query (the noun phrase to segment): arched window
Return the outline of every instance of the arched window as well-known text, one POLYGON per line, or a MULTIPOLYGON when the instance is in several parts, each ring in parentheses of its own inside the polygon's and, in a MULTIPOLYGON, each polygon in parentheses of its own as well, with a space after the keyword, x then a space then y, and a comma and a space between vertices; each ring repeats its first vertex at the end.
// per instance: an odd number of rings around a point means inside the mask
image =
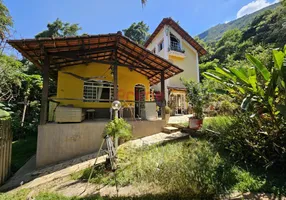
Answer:
POLYGON ((182 51, 181 49, 180 40, 175 36, 171 33, 170 34, 170 46, 171 50, 178 51, 182 51))

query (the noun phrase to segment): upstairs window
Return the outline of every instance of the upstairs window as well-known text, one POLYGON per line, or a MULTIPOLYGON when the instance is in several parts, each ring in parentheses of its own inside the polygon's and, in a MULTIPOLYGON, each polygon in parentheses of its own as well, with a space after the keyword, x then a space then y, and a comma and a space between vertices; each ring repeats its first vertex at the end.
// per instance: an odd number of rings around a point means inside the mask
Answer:
POLYGON ((158 52, 160 52, 164 47, 164 40, 162 40, 158 45, 158 52))
POLYGON ((156 54, 156 49, 155 47, 152 51, 152 53, 156 54))
POLYGON ((84 102, 112 102, 113 98, 113 95, 114 87, 113 83, 105 81, 98 81, 91 80, 87 81, 84 81, 84 92, 83 96, 84 102))
POLYGON ((180 41, 177 37, 172 34, 170 34, 170 49, 174 51, 183 52, 182 48, 181 47, 180 41))

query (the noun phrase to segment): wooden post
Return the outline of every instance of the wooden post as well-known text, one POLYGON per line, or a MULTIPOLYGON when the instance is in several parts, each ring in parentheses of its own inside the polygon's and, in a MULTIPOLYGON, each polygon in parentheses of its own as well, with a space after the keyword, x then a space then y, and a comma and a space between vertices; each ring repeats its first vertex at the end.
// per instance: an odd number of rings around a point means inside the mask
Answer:
POLYGON ((165 119, 165 107, 166 103, 165 96, 165 84, 164 71, 161 71, 161 103, 162 101, 161 113, 162 119, 165 119))
POLYGON ((47 115, 48 101, 48 97, 49 79, 49 72, 50 62, 49 57, 50 56, 46 55, 45 56, 43 68, 43 86, 42 93, 41 106, 40 121, 40 125, 42 125, 46 124, 47 120, 47 115))
POLYGON ((114 90, 114 100, 118 100, 118 67, 116 63, 113 68, 113 76, 114 90))

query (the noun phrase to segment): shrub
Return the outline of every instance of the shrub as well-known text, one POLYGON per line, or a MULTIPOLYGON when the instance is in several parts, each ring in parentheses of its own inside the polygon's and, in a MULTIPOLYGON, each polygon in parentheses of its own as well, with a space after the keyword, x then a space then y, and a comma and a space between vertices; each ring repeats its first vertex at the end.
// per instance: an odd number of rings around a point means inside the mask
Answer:
POLYGON ((123 118, 117 118, 109 122, 106 126, 104 130, 104 136, 107 135, 109 135, 113 137, 117 137, 118 138, 127 140, 131 138, 132 136, 132 129, 131 125, 126 122, 123 118))
POLYGON ((221 149, 225 150, 229 153, 230 157, 237 161, 241 161, 246 164, 250 166, 263 166, 266 168, 270 168, 278 170, 285 170, 286 158, 286 151, 284 147, 286 146, 286 128, 285 123, 282 122, 279 129, 269 121, 260 119, 255 117, 251 118, 249 117, 249 113, 244 113, 233 119, 228 122, 221 119, 227 119, 225 118, 217 118, 209 119, 212 121, 204 123, 204 127, 208 127, 220 133, 218 138, 217 136, 214 142, 217 147, 221 149))

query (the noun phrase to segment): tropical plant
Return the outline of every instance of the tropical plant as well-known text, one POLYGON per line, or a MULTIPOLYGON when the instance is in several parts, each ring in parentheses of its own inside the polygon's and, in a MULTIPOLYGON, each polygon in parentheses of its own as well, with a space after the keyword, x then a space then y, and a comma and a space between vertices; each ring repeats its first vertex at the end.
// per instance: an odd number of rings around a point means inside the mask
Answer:
POLYGON ((195 82, 191 80, 187 81, 182 79, 181 81, 182 81, 187 90, 187 99, 189 103, 190 104, 191 104, 193 110, 196 118, 199 119, 203 119, 203 108, 205 104, 205 91, 201 85, 200 83, 195 83, 195 82))
POLYGON ((285 116, 286 112, 285 102, 286 98, 286 89, 285 85, 286 81, 286 68, 285 64, 286 46, 284 51, 273 50, 273 60, 274 66, 267 68, 260 60, 249 54, 246 54, 246 59, 254 66, 245 68, 243 67, 238 68, 232 67, 228 68, 221 68, 216 66, 214 70, 210 70, 202 74, 207 78, 217 81, 225 85, 226 89, 225 93, 242 100, 241 106, 242 110, 250 110, 256 115, 260 115, 269 114, 273 122, 278 126, 277 117, 281 116, 279 113, 285 116))
POLYGON ((118 138, 126 140, 130 139, 132 136, 132 129, 131 125, 126 122, 123 118, 115 118, 115 119, 109 122, 106 126, 104 130, 104 136, 107 135, 111 136, 115 138, 118 138))

